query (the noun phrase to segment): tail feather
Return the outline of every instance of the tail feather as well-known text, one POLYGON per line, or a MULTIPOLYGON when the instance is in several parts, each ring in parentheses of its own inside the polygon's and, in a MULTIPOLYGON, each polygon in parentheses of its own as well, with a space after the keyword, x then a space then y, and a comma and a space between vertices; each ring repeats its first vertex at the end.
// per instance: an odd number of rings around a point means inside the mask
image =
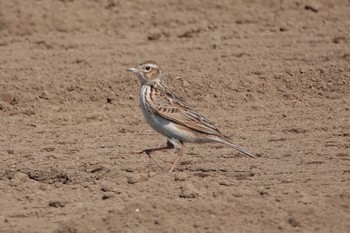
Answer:
POLYGON ((248 156, 249 157, 254 158, 257 156, 255 155, 254 154, 249 152, 245 149, 239 146, 234 144, 227 140, 220 140, 220 142, 221 142, 238 151, 248 156))

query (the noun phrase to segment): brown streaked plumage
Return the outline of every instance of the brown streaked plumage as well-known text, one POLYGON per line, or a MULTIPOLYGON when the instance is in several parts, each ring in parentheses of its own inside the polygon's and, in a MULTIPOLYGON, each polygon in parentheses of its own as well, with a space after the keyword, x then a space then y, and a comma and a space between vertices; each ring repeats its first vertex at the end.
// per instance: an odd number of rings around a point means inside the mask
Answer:
POLYGON ((164 83, 162 71, 158 65, 152 61, 148 61, 138 65, 133 68, 129 68, 128 71, 134 72, 141 82, 140 99, 141 107, 145 118, 147 122, 154 130, 168 138, 167 145, 162 147, 147 149, 141 151, 149 155, 155 151, 171 149, 176 148, 178 155, 169 172, 170 174, 176 167, 177 163, 183 155, 183 143, 197 143, 218 142, 223 143, 240 152, 252 158, 256 157, 244 149, 234 144, 215 127, 213 123, 199 113, 191 106, 168 89, 164 83))

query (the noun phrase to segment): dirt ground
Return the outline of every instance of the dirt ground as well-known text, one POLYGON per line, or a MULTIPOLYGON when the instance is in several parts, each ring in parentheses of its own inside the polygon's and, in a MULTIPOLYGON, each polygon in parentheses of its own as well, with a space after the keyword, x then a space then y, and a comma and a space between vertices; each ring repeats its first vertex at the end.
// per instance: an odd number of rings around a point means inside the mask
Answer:
POLYGON ((254 0, 211 1, 207 0, 142 1, 96 0, 0 0, 0 232, 303 232, 350 232, 350 1, 254 0), (174 151, 154 154, 155 163, 145 155, 135 154, 139 150, 165 143, 165 138, 157 134, 145 123, 139 106, 138 93, 140 86, 138 79, 124 70, 146 60, 154 60, 164 69, 167 84, 209 119, 236 143, 257 154, 257 159, 250 159, 220 144, 186 145, 184 158, 173 175, 166 174, 176 156, 174 151))

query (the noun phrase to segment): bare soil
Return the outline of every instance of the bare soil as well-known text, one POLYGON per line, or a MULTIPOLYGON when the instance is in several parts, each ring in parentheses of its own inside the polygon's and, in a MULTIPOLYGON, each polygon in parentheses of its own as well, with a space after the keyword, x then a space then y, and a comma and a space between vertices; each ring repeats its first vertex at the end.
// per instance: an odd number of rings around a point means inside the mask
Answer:
POLYGON ((64 0, 0 0, 0 232, 294 232, 350 232, 350 1, 256 0, 243 1, 176 0, 172 1, 64 0), (173 151, 153 154, 155 162, 135 151, 165 143, 165 138, 153 131, 144 121, 138 102, 139 80, 124 70, 146 60, 153 60, 160 64, 167 77, 167 84, 209 119, 236 143, 257 154, 258 158, 250 159, 220 144, 186 145, 184 158, 173 175, 166 174, 176 156, 173 151))

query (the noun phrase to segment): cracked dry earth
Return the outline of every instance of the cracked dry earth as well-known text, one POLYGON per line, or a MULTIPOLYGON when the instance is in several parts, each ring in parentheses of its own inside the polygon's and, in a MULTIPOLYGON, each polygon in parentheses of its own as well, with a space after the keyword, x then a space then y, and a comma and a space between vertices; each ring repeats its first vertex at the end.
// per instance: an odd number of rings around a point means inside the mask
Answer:
POLYGON ((350 2, 345 0, 327 1, 279 0, 251 1, 167 1, 65 0, 55 1, 13 0, 0 3, 0 232, 297 232, 350 232, 350 2), (173 151, 153 154, 154 162, 145 155, 138 155, 136 151, 165 143, 165 139, 153 131, 144 121, 138 102, 139 80, 124 70, 148 59, 156 61, 165 70, 167 84, 214 123, 224 133, 234 141, 258 155, 257 159, 249 159, 221 144, 186 145, 184 157, 174 174, 168 175, 161 169, 168 170, 176 156, 173 151))

